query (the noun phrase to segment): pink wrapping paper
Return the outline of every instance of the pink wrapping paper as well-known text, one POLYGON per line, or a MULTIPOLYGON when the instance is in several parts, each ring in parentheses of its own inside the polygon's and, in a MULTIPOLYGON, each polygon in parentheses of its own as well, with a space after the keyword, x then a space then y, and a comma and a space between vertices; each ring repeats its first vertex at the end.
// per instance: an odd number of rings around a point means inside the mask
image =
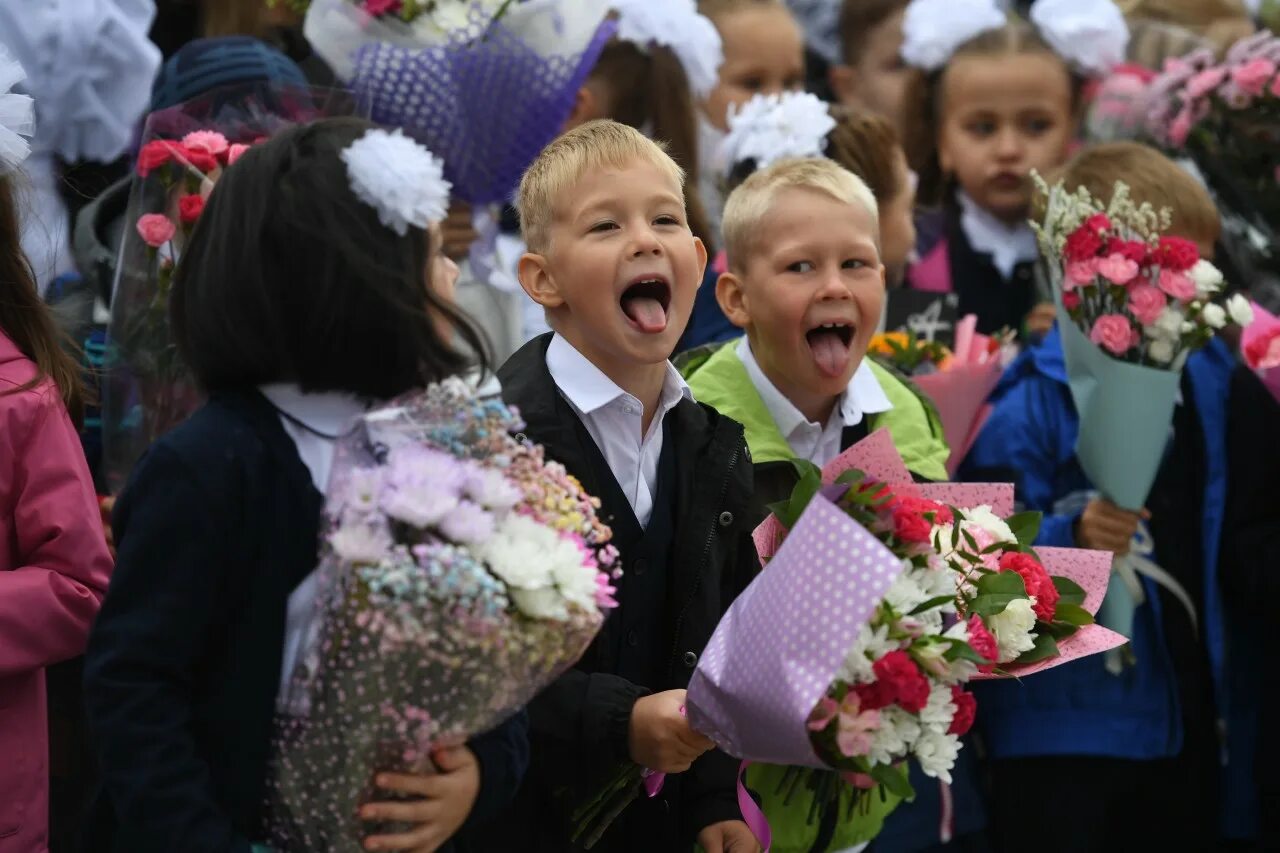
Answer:
POLYGON ((975 441, 990 411, 986 404, 987 398, 998 383, 1002 373, 1002 366, 996 358, 981 364, 960 364, 950 369, 914 377, 912 381, 934 402, 942 422, 945 438, 952 451, 947 463, 948 474, 953 474, 975 441))
POLYGON ((859 632, 902 569, 901 563, 889 549, 820 494, 813 499, 768 565, 735 601, 717 627, 688 686, 686 705, 691 726, 717 743, 722 750, 741 759, 775 764, 826 767, 812 749, 805 721, 834 678, 859 632))

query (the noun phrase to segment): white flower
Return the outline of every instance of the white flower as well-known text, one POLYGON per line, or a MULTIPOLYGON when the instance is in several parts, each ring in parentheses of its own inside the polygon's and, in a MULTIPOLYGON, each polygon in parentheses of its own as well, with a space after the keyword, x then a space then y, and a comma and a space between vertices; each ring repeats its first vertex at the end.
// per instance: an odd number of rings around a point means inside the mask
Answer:
POLYGON ((329 543, 335 554, 346 563, 375 563, 384 557, 392 545, 391 537, 383 524, 361 520, 344 523, 329 536, 329 543))
POLYGON ((891 764, 905 757, 921 735, 921 727, 916 717, 898 706, 894 705, 880 710, 880 727, 876 732, 868 757, 872 764, 891 764))
POLYGON ((436 524, 446 515, 458 506, 458 498, 447 493, 405 488, 387 488, 383 493, 379 507, 389 516, 418 528, 426 528, 436 524))
POLYGON ((552 565, 545 557, 559 545, 559 536, 552 530, 526 516, 511 514, 504 518, 490 539, 475 546, 476 555, 486 562, 492 572, 510 588, 526 590, 540 589, 553 586, 552 565))
POLYGON ((884 600, 888 602, 899 614, 907 614, 928 599, 925 592, 915 581, 908 572, 899 575, 884 596, 884 600))
POLYGON ((1248 299, 1238 292, 1227 299, 1226 306, 1227 311, 1234 323, 1242 327, 1248 327, 1254 320, 1254 312, 1248 299))
POLYGON ((925 707, 920 713, 920 721, 927 730, 939 731, 945 733, 950 727, 954 718, 957 708, 953 698, 952 688, 948 685, 938 683, 934 683, 925 707))
POLYGON ((738 163, 753 159, 761 170, 777 161, 788 158, 821 157, 826 150, 826 137, 836 124, 829 114, 829 106, 811 93, 789 93, 757 95, 738 108, 730 108, 727 118, 729 129, 720 148, 722 161, 730 168, 738 163))
MULTIPOLYGON (((969 681, 977 673, 977 665, 969 661, 960 659, 951 663, 948 671, 941 678, 946 684, 953 685, 969 681)), ((969 643, 969 636, 968 621, 960 620, 953 625, 942 635, 946 638, 959 641, 965 643, 969 643)))
POLYGON ((998 646, 998 663, 1009 663, 1025 652, 1034 648, 1034 637, 1030 634, 1037 620, 1033 608, 1036 598, 1032 597, 1024 599, 1013 599, 1001 613, 987 618, 986 625, 996 639, 998 646))
POLYGON ((1173 344, 1166 339, 1160 338, 1149 342, 1147 348, 1147 355, 1153 361, 1162 364, 1168 364, 1173 360, 1174 354, 1173 344))
POLYGON ((552 564, 551 574, 563 597, 569 602, 587 610, 594 609, 596 592, 598 588, 596 578, 599 570, 586 564, 584 552, 571 540, 561 537, 555 549, 548 557, 552 564))
POLYGON ((970 509, 963 510, 965 521, 986 530, 998 542, 1015 542, 1016 538, 1013 532, 1006 522, 993 512, 992 508, 986 504, 970 509))
POLYGON ((960 748, 959 737, 942 732, 926 730, 916 742, 913 751, 922 769, 928 776, 940 779, 949 784, 951 780, 950 770, 954 767, 960 748))
POLYGON ((1189 270, 1189 275, 1196 284, 1198 298, 1206 299, 1220 290, 1224 282, 1224 278, 1220 270, 1207 260, 1201 259, 1189 270))
POLYGON ((422 229, 444 218, 452 185, 443 178, 443 163, 423 146, 403 134, 401 130, 390 131, 373 127, 339 154, 346 166, 353 193, 362 201, 376 209, 381 223, 401 236, 406 234, 410 225, 422 229))
POLYGON ((889 627, 884 625, 874 628, 864 623, 859 630, 858 636, 846 657, 837 678, 851 684, 869 683, 875 680, 871 663, 892 651, 898 650, 900 646, 899 642, 888 638, 889 627))
POLYGON ((1225 309, 1221 306, 1214 303, 1207 303, 1204 307, 1201 315, 1204 322, 1210 327, 1214 329, 1222 329, 1226 324, 1227 319, 1225 309))
POLYGON ((1154 323, 1146 328, 1146 333, 1149 338, 1176 341, 1182 336, 1183 313, 1172 307, 1165 307, 1154 323))
POLYGON ((501 471, 477 464, 468 467, 464 490, 467 495, 486 508, 497 510, 506 510, 512 508, 522 500, 523 496, 519 488, 508 480, 501 471))
POLYGON ((536 589, 510 589, 511 600, 521 613, 533 619, 543 619, 559 621, 565 621, 569 616, 565 601, 554 587, 548 586, 536 589))

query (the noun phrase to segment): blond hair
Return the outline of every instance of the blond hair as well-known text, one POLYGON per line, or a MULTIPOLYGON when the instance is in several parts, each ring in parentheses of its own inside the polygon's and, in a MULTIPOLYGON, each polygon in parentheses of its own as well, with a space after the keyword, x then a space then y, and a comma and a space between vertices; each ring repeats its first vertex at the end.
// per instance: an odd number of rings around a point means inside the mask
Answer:
POLYGON ((1148 202, 1157 209, 1168 208, 1172 216, 1171 233, 1201 244, 1213 244, 1221 234, 1221 220, 1213 199, 1199 182, 1173 161, 1152 147, 1133 142, 1117 142, 1090 146, 1077 155, 1061 170, 1060 176, 1069 192, 1083 186, 1097 199, 1109 204, 1117 180, 1129 186, 1132 198, 1139 203, 1148 202))
POLYGON ((606 118, 585 123, 563 134, 544 149, 526 171, 521 180, 515 203, 520 216, 522 235, 531 252, 545 252, 549 245, 551 226, 563 196, 590 170, 609 167, 622 168, 639 161, 653 166, 668 176, 683 195, 684 171, 667 154, 663 145, 648 138, 632 127, 606 118))
POLYGON ((741 270, 747 261, 748 250, 761 223, 768 214, 779 192, 789 189, 802 189, 820 193, 839 202, 863 207, 871 218, 877 252, 880 246, 878 209, 874 194, 862 179, 827 158, 805 158, 780 161, 751 175, 731 193, 725 205, 723 219, 723 234, 727 258, 734 269, 741 270))

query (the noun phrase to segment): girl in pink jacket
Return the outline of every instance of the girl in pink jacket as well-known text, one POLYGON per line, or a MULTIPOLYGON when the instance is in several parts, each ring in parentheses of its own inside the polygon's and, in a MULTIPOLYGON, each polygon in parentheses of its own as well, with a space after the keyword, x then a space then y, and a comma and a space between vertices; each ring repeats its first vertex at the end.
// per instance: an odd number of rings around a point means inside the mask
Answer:
POLYGON ((82 386, 76 362, 60 348, 56 326, 37 292, 32 270, 21 250, 14 190, 13 159, 0 149, 0 853, 44 853, 48 848, 48 753, 44 667, 82 654, 112 567, 91 479, 72 417, 80 417, 82 386))

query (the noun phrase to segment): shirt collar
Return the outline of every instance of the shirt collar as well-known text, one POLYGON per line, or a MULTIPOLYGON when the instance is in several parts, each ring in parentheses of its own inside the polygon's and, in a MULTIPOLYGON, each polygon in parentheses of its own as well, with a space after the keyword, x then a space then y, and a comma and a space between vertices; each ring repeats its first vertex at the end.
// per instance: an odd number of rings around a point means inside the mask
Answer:
POLYGON ((990 255, 993 264, 1005 279, 1010 279, 1015 265, 1021 262, 1034 261, 1039 257, 1039 250, 1035 235, 1029 225, 1023 222, 1011 227, 974 202, 962 189, 957 194, 961 207, 961 226, 971 246, 975 251, 990 255))
MULTIPOLYGON (((635 399, 615 383, 562 336, 555 334, 548 346, 546 357, 547 369, 560 392, 584 415, 594 412, 622 397, 635 399)), ((693 399, 689 386, 668 360, 659 402, 659 409, 664 413, 675 407, 683 399, 693 399)))
MULTIPOLYGON (((863 360, 853 375, 835 411, 840 416, 844 426, 853 426, 859 423, 865 414, 876 414, 890 410, 892 405, 875 376, 865 355, 863 360)), ((782 435, 787 438, 799 427, 810 423, 807 419, 786 396, 782 394, 763 372, 754 357, 748 339, 743 336, 738 345, 738 355, 765 405, 782 435)))
POLYGON ((364 414, 369 408, 368 402, 349 394, 334 392, 304 393, 298 385, 290 383, 275 383, 260 386, 259 390, 274 407, 285 412, 316 432, 328 435, 341 435, 356 418, 364 414))

